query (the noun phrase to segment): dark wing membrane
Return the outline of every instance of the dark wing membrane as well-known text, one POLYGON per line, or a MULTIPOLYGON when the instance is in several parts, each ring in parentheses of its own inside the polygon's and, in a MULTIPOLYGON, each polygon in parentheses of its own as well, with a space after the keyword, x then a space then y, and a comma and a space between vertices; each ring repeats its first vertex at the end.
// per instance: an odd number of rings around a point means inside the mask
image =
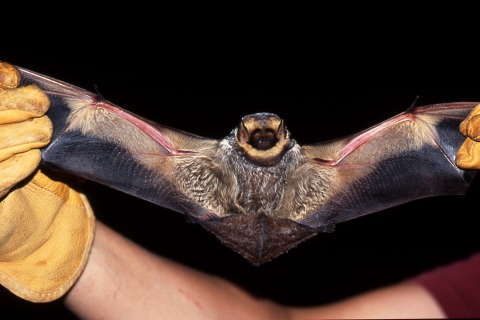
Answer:
MULTIPOLYGON (((442 195, 464 194, 474 176, 474 171, 464 171, 455 166, 455 154, 464 140, 458 129, 460 123, 478 103, 461 103, 441 104, 415 108, 407 111, 380 124, 351 137, 333 142, 304 146, 302 150, 309 160, 306 165, 311 170, 318 173, 326 172, 331 178, 326 179, 330 185, 329 192, 322 200, 319 206, 309 214, 297 219, 298 223, 320 230, 328 226, 420 198, 442 195)), ((318 176, 312 180, 322 179, 318 176)))
POLYGON ((47 114, 53 123, 54 131, 51 142, 42 152, 42 163, 53 169, 89 179, 182 213, 188 213, 200 219, 206 214, 210 217, 213 213, 186 197, 175 175, 179 163, 188 159, 192 163, 212 162, 211 158, 217 150, 218 141, 204 138, 161 126, 135 115, 112 104, 83 89, 24 69, 19 68, 22 73, 22 85, 34 84, 41 88, 50 97, 51 105, 47 114))

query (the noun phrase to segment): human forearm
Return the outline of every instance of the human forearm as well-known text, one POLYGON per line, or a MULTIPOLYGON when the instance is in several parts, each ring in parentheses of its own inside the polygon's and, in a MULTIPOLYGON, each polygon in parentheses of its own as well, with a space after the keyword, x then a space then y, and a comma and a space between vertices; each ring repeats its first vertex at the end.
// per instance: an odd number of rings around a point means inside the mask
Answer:
POLYGON ((94 243, 89 260, 83 274, 67 296, 66 301, 67 307, 79 316, 88 319, 109 318, 113 319, 132 318, 150 319, 177 318, 231 318, 282 318, 284 309, 268 301, 255 299, 234 285, 224 280, 194 270, 155 255, 149 252, 113 231, 101 223, 98 222, 94 243))
POLYGON ((309 319, 316 318, 323 319, 327 318, 334 319, 343 319, 368 318, 372 319, 385 318, 395 318, 399 319, 416 318, 445 318, 445 314, 433 296, 424 288, 418 284, 411 282, 405 282, 357 295, 345 300, 318 307, 306 308, 292 308, 290 314, 292 319, 309 319))
POLYGON ((125 318, 158 319, 171 318, 210 319, 238 318, 285 319, 323 318, 413 318, 424 317, 433 318, 444 317, 444 313, 428 291, 416 283, 403 283, 369 292, 349 299, 328 305, 310 308, 286 308, 265 300, 256 299, 238 287, 220 278, 208 275, 155 255, 151 253, 98 222, 94 243, 88 263, 82 275, 65 299, 68 308, 83 319, 120 319, 125 318))

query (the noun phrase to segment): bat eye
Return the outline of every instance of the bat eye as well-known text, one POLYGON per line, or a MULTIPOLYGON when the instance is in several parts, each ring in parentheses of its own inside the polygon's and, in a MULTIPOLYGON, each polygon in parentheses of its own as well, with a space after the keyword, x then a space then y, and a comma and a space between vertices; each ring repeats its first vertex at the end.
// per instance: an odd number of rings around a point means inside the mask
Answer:
POLYGON ((270 129, 265 130, 257 129, 251 134, 249 144, 254 148, 258 150, 266 150, 270 149, 275 146, 278 141, 278 140, 274 131, 270 129))

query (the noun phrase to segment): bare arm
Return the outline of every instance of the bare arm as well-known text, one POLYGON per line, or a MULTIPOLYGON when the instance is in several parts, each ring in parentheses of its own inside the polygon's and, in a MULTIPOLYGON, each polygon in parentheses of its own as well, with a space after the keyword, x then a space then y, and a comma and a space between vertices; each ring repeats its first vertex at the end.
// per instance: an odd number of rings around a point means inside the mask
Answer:
POLYGON ((419 285, 406 283, 374 291, 330 305, 312 308, 291 308, 281 306, 269 301, 255 298, 229 282, 197 271, 160 257, 149 252, 98 222, 94 243, 88 263, 82 275, 66 298, 66 306, 80 317, 87 319, 120 319, 124 318, 159 319, 167 318, 212 319, 258 318, 269 319, 320 318, 353 318, 392 317, 396 318, 421 317, 444 317, 442 310, 428 292, 419 285))
POLYGON ((403 319, 408 318, 445 318, 446 316, 441 308, 429 292, 421 286, 415 283, 407 282, 379 289, 328 305, 310 308, 292 308, 291 311, 292 318, 296 319, 329 318, 399 318, 403 319))
POLYGON ((176 319, 180 318, 191 319, 224 319, 227 314, 229 319, 242 318, 269 318, 276 319, 281 318, 283 309, 271 302, 254 298, 232 284, 219 278, 205 274, 152 254, 102 224, 98 222, 94 243, 89 260, 83 274, 66 298, 66 306, 80 317, 88 319, 152 319, 176 319))

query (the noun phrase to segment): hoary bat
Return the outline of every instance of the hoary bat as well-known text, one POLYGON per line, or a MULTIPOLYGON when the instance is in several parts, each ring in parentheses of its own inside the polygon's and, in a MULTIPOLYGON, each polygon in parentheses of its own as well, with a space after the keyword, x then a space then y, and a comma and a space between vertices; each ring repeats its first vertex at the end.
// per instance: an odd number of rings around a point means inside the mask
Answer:
POLYGON ((320 232, 332 232, 335 224, 416 199, 438 195, 464 194, 475 173, 461 170, 454 163, 455 154, 464 139, 458 130, 459 123, 477 103, 452 103, 410 108, 406 111, 369 129, 345 138, 308 145, 300 145, 292 139, 282 119, 272 113, 259 113, 243 117, 238 125, 226 138, 219 140, 205 138, 157 124, 116 106, 97 95, 77 87, 21 68, 23 85, 35 84, 48 94, 52 104, 48 113, 54 127, 54 133, 50 144, 42 150, 42 163, 54 169, 89 179, 182 213, 217 236, 221 242, 238 252, 254 264, 260 264, 273 258, 320 232))

